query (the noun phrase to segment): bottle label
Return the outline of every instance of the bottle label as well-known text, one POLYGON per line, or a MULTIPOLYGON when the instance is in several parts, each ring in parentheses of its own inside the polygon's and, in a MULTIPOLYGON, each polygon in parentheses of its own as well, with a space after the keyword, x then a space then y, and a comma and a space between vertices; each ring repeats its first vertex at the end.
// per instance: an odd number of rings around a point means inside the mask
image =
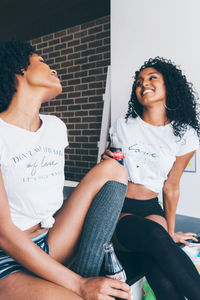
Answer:
POLYGON ((122 151, 122 148, 110 147, 110 150, 113 154, 112 158, 116 160, 121 164, 123 165, 123 160, 125 157, 122 151))
POLYGON ((125 271, 123 270, 121 271, 118 273, 117 273, 110 275, 106 275, 107 278, 109 278, 117 280, 124 282, 126 282, 127 278, 126 277, 125 271))
POLYGON ((117 159, 116 160, 120 159, 124 159, 125 157, 123 153, 121 152, 123 151, 115 151, 117 152, 113 152, 113 159, 117 159))

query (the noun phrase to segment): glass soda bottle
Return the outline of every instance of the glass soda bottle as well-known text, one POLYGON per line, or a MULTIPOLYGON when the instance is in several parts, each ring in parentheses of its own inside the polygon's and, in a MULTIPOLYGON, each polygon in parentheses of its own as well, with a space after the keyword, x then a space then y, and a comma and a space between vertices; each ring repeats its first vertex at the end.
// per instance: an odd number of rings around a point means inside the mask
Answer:
POLYGON ((117 160, 119 163, 123 165, 124 163, 124 158, 125 158, 123 153, 122 151, 122 147, 121 149, 120 144, 119 142, 116 134, 112 134, 111 137, 111 142, 110 151, 113 152, 113 159, 117 160))
POLYGON ((126 274, 116 255, 114 251, 113 244, 111 243, 108 243, 104 244, 105 259, 105 263, 104 267, 105 275, 106 277, 122 281, 122 282, 126 282, 127 279, 126 274))

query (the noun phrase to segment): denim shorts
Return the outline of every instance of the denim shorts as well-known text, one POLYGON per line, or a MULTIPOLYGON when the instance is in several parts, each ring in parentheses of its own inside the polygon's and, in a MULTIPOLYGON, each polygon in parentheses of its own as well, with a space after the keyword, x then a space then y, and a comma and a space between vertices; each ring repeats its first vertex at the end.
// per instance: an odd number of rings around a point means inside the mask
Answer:
MULTIPOLYGON (((23 271, 27 271, 27 269, 14 260, 11 256, 7 255, 4 251, 0 249, 0 279, 1 279, 10 274, 16 272, 23 271)), ((46 232, 39 235, 31 239, 37 245, 44 251, 48 254, 49 254, 49 249, 48 244, 46 239, 48 232, 47 230, 46 232)))
POLYGON ((158 201, 158 197, 153 198, 148 200, 138 200, 129 198, 125 198, 124 204, 122 210, 122 212, 127 213, 133 213, 133 214, 138 216, 145 217, 149 215, 159 215, 163 217, 165 217, 165 215, 164 211, 160 205, 158 201))

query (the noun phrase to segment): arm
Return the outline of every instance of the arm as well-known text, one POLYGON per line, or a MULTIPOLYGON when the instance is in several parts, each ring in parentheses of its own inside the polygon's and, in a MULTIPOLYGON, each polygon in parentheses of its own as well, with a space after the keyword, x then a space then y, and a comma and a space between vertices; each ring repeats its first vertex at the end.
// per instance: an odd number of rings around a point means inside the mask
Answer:
POLYGON ((101 278, 91 278, 85 279, 66 268, 44 252, 27 237, 26 234, 14 225, 11 220, 9 206, 6 193, 3 182, 2 176, 0 171, 0 220, 1 218, 0 227, 0 247, 22 265, 38 276, 71 290, 87 300, 95 300, 100 295, 105 295, 121 296, 121 298, 128 299, 128 295, 129 289, 128 285, 118 281, 101 278))
POLYGON ((168 231, 171 236, 174 240, 176 242, 180 242, 186 244, 190 244, 185 240, 190 239, 197 240, 193 237, 197 234, 190 233, 186 233, 184 234, 180 232, 179 233, 175 233, 175 222, 176 210, 179 198, 179 185, 181 177, 185 168, 195 152, 196 151, 193 151, 182 156, 178 156, 170 172, 169 173, 167 180, 165 182, 163 189, 163 200, 165 211, 168 229, 168 231))
POLYGON ((17 261, 29 270, 39 276, 57 284, 65 287, 69 287, 71 285, 70 289, 74 291, 78 291, 80 279, 81 277, 74 273, 69 270, 57 262, 48 255, 36 245, 26 235, 26 234, 14 225, 11 220, 9 206, 6 193, 4 186, 1 171, 0 173, 0 220, 1 218, 0 227, 0 247, 17 261), (69 285, 67 282, 69 279, 69 285))

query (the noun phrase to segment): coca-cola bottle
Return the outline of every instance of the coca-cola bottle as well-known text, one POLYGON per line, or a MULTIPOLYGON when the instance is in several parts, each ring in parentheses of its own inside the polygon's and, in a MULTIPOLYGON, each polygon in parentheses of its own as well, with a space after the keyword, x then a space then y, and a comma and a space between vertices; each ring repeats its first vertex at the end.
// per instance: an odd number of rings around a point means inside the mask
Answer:
POLYGON ((113 154, 113 157, 112 158, 116 160, 121 164, 123 165, 124 163, 124 159, 125 157, 122 151, 122 148, 120 146, 120 142, 119 144, 118 138, 116 134, 112 134, 111 137, 111 141, 110 150, 113 154))
POLYGON ((106 243, 105 245, 104 243, 105 261, 104 269, 105 275, 106 277, 122 281, 122 282, 126 282, 127 279, 126 274, 116 255, 114 251, 113 244, 111 243, 106 243))

